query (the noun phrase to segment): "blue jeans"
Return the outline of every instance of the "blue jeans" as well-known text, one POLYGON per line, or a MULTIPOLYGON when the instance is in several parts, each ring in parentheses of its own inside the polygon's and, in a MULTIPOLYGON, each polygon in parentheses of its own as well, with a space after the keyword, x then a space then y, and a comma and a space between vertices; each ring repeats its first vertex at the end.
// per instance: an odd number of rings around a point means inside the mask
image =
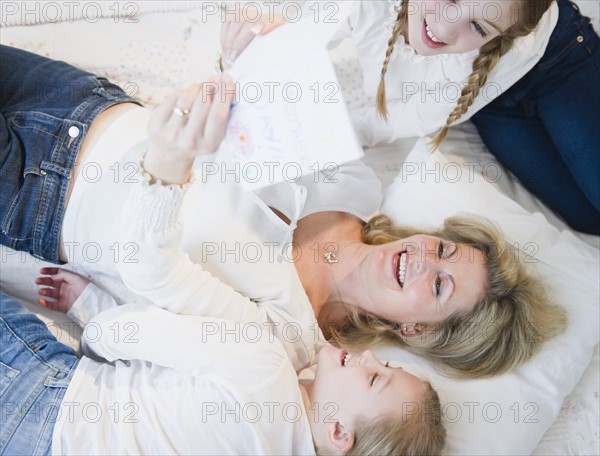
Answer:
POLYGON ((48 330, 45 324, 20 304, 0 291, 0 454, 13 455, 41 455, 50 454, 53 430, 64 395, 79 361, 74 351, 58 341, 48 330))
POLYGON ((17 250, 22 250, 48 261, 59 263, 59 241, 69 181, 80 146, 93 120, 104 110, 116 104, 133 100, 118 87, 107 81, 60 61, 54 61, 41 56, 8 46, 0 46, 0 243, 17 250))
POLYGON ((571 227, 579 231, 600 235, 600 39, 592 27, 588 18, 581 16, 576 5, 567 0, 558 0, 559 18, 544 55, 535 67, 512 87, 472 117, 482 139, 494 155, 533 193, 564 218, 571 227))

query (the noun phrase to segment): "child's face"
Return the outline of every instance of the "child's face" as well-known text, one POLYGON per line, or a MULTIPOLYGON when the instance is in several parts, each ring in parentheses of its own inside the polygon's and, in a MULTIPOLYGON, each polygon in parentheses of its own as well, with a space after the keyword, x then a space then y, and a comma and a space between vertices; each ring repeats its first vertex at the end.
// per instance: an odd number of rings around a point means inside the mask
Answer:
POLYGON ((503 0, 410 0, 408 6, 408 42, 418 54, 429 56, 438 54, 465 53, 479 48, 484 44, 503 33, 514 24, 519 13, 517 1, 503 0))
POLYGON ((336 348, 328 344, 320 351, 315 378, 310 398, 313 410, 320 409, 320 416, 314 418, 324 422, 339 421, 345 425, 353 426, 357 419, 374 419, 384 415, 406 414, 415 413, 421 405, 425 387, 421 380, 399 368, 385 367, 371 351, 346 356, 347 352, 336 348))

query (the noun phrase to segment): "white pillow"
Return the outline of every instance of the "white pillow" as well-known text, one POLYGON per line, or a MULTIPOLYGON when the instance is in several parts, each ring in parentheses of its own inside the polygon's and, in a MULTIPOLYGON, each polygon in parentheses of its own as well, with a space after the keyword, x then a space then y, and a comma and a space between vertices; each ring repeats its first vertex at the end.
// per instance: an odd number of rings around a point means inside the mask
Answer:
POLYGON ((499 226, 510 243, 525 250, 528 260, 547 285, 553 300, 567 309, 570 321, 566 332, 545 345, 540 354, 511 373, 485 380, 456 381, 440 376, 422 359, 395 348, 385 348, 378 352, 383 358, 401 362, 405 368, 429 379, 441 395, 448 432, 447 453, 455 454, 530 454, 558 415, 564 398, 572 391, 590 362, 594 349, 599 340, 600 259, 598 250, 573 236, 569 231, 558 231, 539 213, 532 214, 501 193, 481 176, 450 161, 439 152, 429 154, 426 140, 419 140, 403 165, 401 173, 386 191, 382 212, 390 216, 398 223, 426 228, 439 226, 446 217, 461 213, 473 213, 487 217, 499 226))

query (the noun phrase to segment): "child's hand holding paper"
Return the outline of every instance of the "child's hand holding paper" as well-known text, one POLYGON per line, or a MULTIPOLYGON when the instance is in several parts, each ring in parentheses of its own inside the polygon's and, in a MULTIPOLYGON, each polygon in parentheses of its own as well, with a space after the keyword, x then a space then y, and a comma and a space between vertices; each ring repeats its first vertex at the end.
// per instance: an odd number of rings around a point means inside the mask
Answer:
MULTIPOLYGON (((285 181, 294 182, 302 175, 360 158, 364 154, 355 136, 326 46, 339 24, 312 21, 308 18, 278 28, 267 35, 256 37, 237 59, 231 70, 236 81, 236 96, 226 135, 220 151, 224 160, 240 167, 242 185, 247 191, 285 181)), ((338 22, 344 21, 345 14, 338 22)))

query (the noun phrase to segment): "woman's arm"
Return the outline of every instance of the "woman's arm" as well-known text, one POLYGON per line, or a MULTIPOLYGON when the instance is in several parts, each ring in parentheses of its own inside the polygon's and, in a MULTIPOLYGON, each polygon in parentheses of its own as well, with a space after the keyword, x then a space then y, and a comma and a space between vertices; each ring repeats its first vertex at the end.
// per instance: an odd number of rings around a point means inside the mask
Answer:
POLYGON ((153 113, 149 125, 150 147, 145 156, 143 166, 151 177, 151 183, 159 181, 163 184, 184 184, 190 180, 194 159, 200 155, 211 154, 217 150, 224 136, 230 110, 235 94, 235 85, 230 76, 226 74, 221 78, 214 78, 204 83, 194 85, 184 91, 175 93, 166 98, 153 113))
POLYGON ((154 112, 149 124, 151 143, 142 164, 144 174, 132 191, 123 209, 120 232, 122 239, 135 240, 139 245, 139 251, 134 260, 121 262, 117 266, 125 283, 132 291, 149 299, 159 306, 172 312, 193 315, 208 315, 237 320, 255 321, 265 319, 256 314, 257 308, 248 298, 241 295, 192 262, 180 251, 181 233, 180 210, 192 172, 193 162, 196 156, 213 153, 218 147, 224 135, 235 87, 232 81, 215 79, 208 84, 197 85, 168 97, 154 112), (244 318, 245 312, 251 312, 248 318, 244 318))
POLYGON ((135 240, 138 245, 135 261, 120 262, 117 267, 125 283, 133 292, 149 299, 160 307, 175 313, 191 315, 205 315, 245 322, 268 320, 264 309, 226 284, 214 277, 199 264, 192 263, 187 254, 181 252, 182 226, 180 210, 186 190, 175 186, 164 186, 157 184, 139 183, 131 192, 122 214, 120 232, 123 239, 135 240))
POLYGON ((217 148, 224 133, 233 92, 233 84, 230 80, 226 85, 229 93, 222 97, 220 92, 210 94, 202 101, 204 94, 201 89, 180 94, 167 100, 158 109, 150 123, 152 145, 143 166, 150 176, 145 176, 132 189, 123 210, 119 232, 123 239, 138 242, 138 252, 134 261, 120 262, 117 267, 124 282, 132 291, 150 300, 160 307, 178 314, 209 316, 237 322, 244 328, 257 325, 282 341, 294 365, 299 368, 312 361, 315 334, 306 328, 298 339, 285 340, 281 331, 289 331, 290 321, 299 328, 298 319, 287 311, 288 303, 270 300, 263 305, 252 301, 204 270, 200 264, 194 264, 181 249, 182 227, 180 210, 187 187, 184 183, 190 180, 193 157, 210 152, 217 148), (189 116, 180 116, 174 109, 189 109, 189 116))

